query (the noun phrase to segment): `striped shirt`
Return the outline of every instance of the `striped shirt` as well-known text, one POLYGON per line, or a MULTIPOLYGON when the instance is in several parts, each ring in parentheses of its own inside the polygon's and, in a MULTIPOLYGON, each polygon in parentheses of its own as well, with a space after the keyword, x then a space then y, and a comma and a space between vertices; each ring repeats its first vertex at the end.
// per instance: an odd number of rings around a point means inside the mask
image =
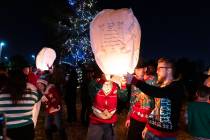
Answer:
POLYGON ((23 99, 16 104, 13 104, 11 99, 10 94, 6 93, 0 93, 0 113, 4 113, 6 118, 6 124, 7 128, 15 128, 24 126, 33 123, 32 118, 32 112, 34 104, 38 102, 41 98, 42 95, 38 93, 36 87, 32 85, 27 83, 27 89, 30 89, 30 92, 26 93, 23 97, 23 99))

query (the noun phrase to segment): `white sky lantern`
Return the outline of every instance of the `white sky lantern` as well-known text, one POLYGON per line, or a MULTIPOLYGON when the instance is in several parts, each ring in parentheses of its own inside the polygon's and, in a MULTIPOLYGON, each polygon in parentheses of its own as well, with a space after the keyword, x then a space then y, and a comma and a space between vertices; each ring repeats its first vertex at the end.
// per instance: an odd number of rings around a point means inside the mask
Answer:
POLYGON ((124 8, 116 10, 110 9, 106 9, 98 13, 91 23, 90 26, 90 35, 91 45, 97 64, 106 75, 124 75, 128 72, 132 74, 138 62, 139 56, 140 45, 141 33, 140 26, 138 22, 131 9, 124 8))
POLYGON ((51 67, 54 62, 54 61, 56 58, 56 53, 53 49, 45 47, 43 48, 42 48, 40 52, 38 54, 36 58, 36 65, 37 69, 44 70, 42 71, 47 70, 50 68, 48 67, 51 67))

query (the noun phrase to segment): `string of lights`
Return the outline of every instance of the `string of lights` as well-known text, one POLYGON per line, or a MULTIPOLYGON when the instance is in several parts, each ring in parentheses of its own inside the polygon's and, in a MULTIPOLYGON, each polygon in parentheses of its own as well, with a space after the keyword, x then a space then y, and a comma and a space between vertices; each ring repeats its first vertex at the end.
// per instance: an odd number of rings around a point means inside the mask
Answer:
POLYGON ((97 1, 95 0, 83 0, 79 1, 73 0, 68 0, 68 5, 69 7, 73 12, 71 16, 67 17, 63 20, 58 22, 58 26, 59 30, 65 32, 67 35, 67 39, 63 42, 61 52, 61 61, 67 63, 72 64, 70 65, 77 66, 79 62, 80 64, 91 63, 94 61, 92 50, 90 45, 89 32, 89 25, 90 23, 97 13, 97 11, 94 6, 95 6, 97 1))

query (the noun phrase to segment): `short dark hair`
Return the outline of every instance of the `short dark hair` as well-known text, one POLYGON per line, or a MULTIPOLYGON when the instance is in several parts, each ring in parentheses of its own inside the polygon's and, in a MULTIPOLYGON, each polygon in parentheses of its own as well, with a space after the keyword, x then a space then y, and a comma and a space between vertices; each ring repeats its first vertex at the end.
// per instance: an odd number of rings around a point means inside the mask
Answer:
POLYGON ((200 86, 197 90, 197 95, 200 97, 206 97, 210 95, 210 88, 204 85, 200 86))

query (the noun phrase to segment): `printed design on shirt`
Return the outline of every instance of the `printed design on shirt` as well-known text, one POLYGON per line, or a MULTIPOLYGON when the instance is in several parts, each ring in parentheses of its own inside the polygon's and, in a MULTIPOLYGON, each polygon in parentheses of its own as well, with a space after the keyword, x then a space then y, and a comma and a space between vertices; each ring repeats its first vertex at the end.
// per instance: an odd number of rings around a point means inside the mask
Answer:
POLYGON ((165 98, 155 98, 155 107, 151 113, 149 117, 149 123, 158 127, 164 128, 165 129, 169 129, 171 130, 173 128, 171 120, 171 101, 169 99, 165 98))
POLYGON ((140 107, 140 108, 145 109, 150 109, 152 105, 151 104, 152 101, 151 100, 148 96, 139 90, 136 86, 132 86, 132 92, 133 94, 132 95, 134 99, 133 102, 134 100, 134 104, 139 103, 140 107))
POLYGON ((160 120, 160 105, 161 99, 159 98, 155 98, 155 107, 151 113, 154 117, 155 120, 160 120))

